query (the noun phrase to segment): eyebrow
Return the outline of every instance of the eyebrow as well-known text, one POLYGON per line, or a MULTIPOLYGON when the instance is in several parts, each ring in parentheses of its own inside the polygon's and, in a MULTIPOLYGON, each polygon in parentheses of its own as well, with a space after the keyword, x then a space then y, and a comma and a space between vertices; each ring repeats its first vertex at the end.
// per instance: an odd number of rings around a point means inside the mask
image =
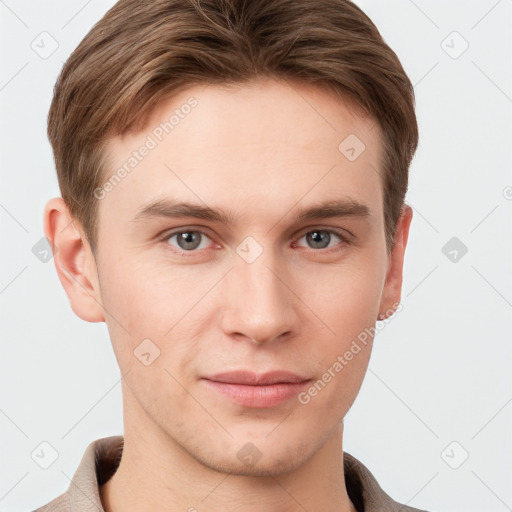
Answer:
MULTIPOLYGON (((235 217, 232 212, 227 212, 221 209, 216 209, 203 205, 186 202, 177 202, 170 199, 161 199, 149 203, 141 208, 132 220, 132 222, 148 221, 154 218, 179 218, 186 217, 194 218, 231 225, 235 224, 235 217)), ((342 199, 332 200, 316 204, 310 207, 299 209, 296 215, 296 221, 300 223, 305 221, 312 220, 332 218, 355 217, 367 218, 371 216, 371 212, 368 206, 358 201, 349 199, 342 199)))

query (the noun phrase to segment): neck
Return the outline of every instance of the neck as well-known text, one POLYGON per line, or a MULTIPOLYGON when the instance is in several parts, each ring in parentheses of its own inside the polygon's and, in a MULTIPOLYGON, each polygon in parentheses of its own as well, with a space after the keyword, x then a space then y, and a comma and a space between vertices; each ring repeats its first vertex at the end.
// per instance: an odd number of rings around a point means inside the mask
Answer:
POLYGON ((223 473, 202 463, 164 432, 140 409, 134 414, 133 408, 128 415, 125 402, 125 422, 124 445, 120 464, 116 472, 100 489, 100 496, 105 512, 142 512, 152 508, 168 512, 196 512, 201 509, 216 512, 235 509, 240 512, 251 512, 262 510, 270 512, 299 512, 307 511, 357 512, 348 496, 345 484, 342 443, 343 427, 341 422, 327 440, 305 463, 293 470, 283 473, 277 470, 267 476, 252 476, 223 473))

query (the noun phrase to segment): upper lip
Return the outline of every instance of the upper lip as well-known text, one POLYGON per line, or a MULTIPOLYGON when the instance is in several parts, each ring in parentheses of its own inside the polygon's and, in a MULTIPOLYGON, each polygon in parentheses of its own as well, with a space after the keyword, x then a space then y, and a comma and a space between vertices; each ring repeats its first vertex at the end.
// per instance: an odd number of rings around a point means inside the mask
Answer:
POLYGON ((233 371, 220 373, 203 378, 209 380, 226 383, 250 385, 269 385, 279 383, 297 383, 306 381, 311 379, 303 377, 292 372, 283 370, 275 371, 271 371, 261 374, 250 371, 242 370, 237 371, 233 371))

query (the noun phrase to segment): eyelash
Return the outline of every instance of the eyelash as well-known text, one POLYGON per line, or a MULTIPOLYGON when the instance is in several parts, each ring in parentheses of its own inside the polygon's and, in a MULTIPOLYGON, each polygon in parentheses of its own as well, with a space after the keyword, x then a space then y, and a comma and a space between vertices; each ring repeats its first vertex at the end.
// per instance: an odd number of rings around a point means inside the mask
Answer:
MULTIPOLYGON (((198 228, 192 228, 186 229, 180 228, 182 229, 171 232, 168 232, 160 236, 159 239, 166 247, 174 253, 176 253, 181 256, 191 257, 202 250, 196 250, 186 251, 178 249, 173 246, 171 247, 168 241, 171 237, 181 233, 194 232, 199 233, 210 239, 211 238, 207 232, 198 228)), ((303 232, 299 239, 312 232, 317 231, 325 232, 331 234, 333 234, 340 238, 342 246, 348 245, 352 245, 353 242, 345 235, 340 231, 330 228, 314 228, 304 232, 303 232)), ((309 248, 309 251, 317 253, 329 253, 333 251, 341 250, 340 248, 332 247, 331 248, 317 249, 309 248)))

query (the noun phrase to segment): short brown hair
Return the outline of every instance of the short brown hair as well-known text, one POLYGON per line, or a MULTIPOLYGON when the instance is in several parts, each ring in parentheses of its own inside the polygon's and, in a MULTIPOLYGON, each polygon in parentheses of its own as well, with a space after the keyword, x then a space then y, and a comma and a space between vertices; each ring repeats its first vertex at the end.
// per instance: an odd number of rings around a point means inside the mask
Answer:
POLYGON ((392 250, 396 225, 402 210, 407 189, 409 167, 418 143, 414 90, 396 54, 390 49, 369 17, 350 0, 120 0, 96 23, 67 60, 56 83, 48 118, 48 135, 53 148, 60 189, 73 217, 80 222, 93 251, 97 242, 97 200, 93 192, 106 177, 105 146, 111 136, 121 135, 141 125, 157 104, 185 87, 198 84, 242 84, 259 76, 297 80, 329 89, 354 102, 379 123, 383 136, 383 159, 381 172, 383 185, 385 234, 388 253, 392 250))

